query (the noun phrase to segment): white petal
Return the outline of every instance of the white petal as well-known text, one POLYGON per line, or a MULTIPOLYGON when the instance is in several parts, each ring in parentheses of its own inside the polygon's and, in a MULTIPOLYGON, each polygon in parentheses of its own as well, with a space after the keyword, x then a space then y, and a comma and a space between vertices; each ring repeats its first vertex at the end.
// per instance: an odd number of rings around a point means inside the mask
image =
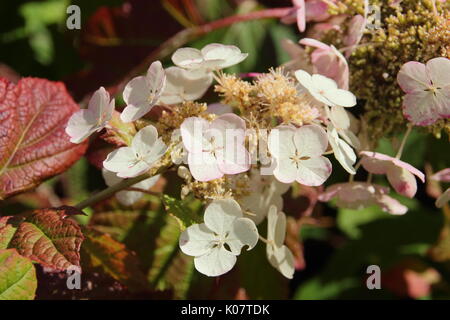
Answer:
POLYGON ((181 233, 179 240, 179 245, 183 253, 192 256, 200 256, 205 254, 209 252, 213 247, 217 238, 209 228, 203 223, 201 224, 194 224, 190 226, 185 230, 181 233))
POLYGON ((300 183, 309 186, 318 186, 323 184, 327 180, 330 175, 332 170, 332 166, 330 161, 326 158, 321 156, 322 157, 309 158, 311 159, 300 161, 296 180, 300 183))
POLYGON ((149 153, 156 141, 158 136, 157 129, 153 125, 149 125, 139 130, 133 138, 131 145, 131 147, 135 153, 136 153, 140 156, 143 156, 149 153))
POLYGON ((172 60, 174 64, 184 68, 195 68, 200 66, 203 61, 203 56, 199 49, 192 48, 178 48, 172 56, 172 60))
POLYGON ((152 146, 151 150, 145 155, 144 156, 144 160, 147 164, 152 165, 163 156, 166 152, 168 148, 166 144, 163 142, 162 138, 158 138, 154 144, 152 146))
POLYGON ((204 217, 204 221, 207 227, 217 234, 222 236, 231 231, 233 224, 234 220, 242 217, 242 213, 241 209, 239 205, 235 200, 229 199, 224 199, 220 200, 216 200, 209 204, 205 211, 204 217))
POLYGON ((337 89, 335 90, 328 90, 323 93, 324 97, 337 106, 347 107, 351 107, 355 106, 357 102, 355 97, 354 94, 349 91, 341 89, 337 89))
POLYGON ((150 112, 153 107, 153 105, 146 102, 139 105, 127 105, 120 115, 120 119, 124 122, 127 123, 135 121, 141 118, 149 112, 150 112))
POLYGON ((333 91, 337 89, 338 87, 335 81, 327 77, 320 74, 313 74, 311 78, 314 86, 317 89, 323 91, 333 91))
POLYGON ((350 127, 350 117, 348 113, 345 109, 344 107, 336 106, 332 106, 330 112, 330 118, 334 126, 338 129, 349 129, 350 127))
POLYGON ((226 243, 230 249, 233 254, 239 255, 243 246, 248 246, 247 251, 254 248, 258 241, 259 237, 258 231, 254 222, 247 218, 238 218, 233 221, 231 230, 230 230, 226 239, 226 243))
POLYGON ((217 160, 210 152, 194 153, 188 152, 188 159, 189 169, 192 175, 196 180, 201 181, 210 181, 216 179, 221 178, 224 174, 220 169, 218 165, 217 160))
POLYGON ((444 87, 450 85, 450 59, 443 57, 440 57, 429 60, 426 64, 426 68, 428 72, 429 77, 432 81, 434 86, 439 87, 444 87))
POLYGON ((97 122, 102 123, 111 119, 112 113, 110 102, 110 94, 106 91, 104 87, 100 87, 99 89, 95 91, 90 100, 88 106, 88 110, 90 110, 95 118, 97 122))
POLYGON ((298 169, 294 162, 291 159, 287 158, 280 158, 275 160, 276 166, 273 173, 277 180, 284 183, 291 183, 295 181, 296 179, 298 169))
POLYGON ((267 256, 269 261, 273 267, 280 271, 282 275, 291 280, 295 271, 294 263, 295 263, 294 257, 292 253, 289 248, 284 245, 278 248, 274 248, 273 246, 267 246, 267 256))
POLYGON ((268 148, 272 156, 276 158, 288 158, 295 154, 296 148, 294 142, 294 135, 296 131, 294 127, 288 126, 279 126, 269 132, 268 141, 268 148))
POLYGON ((216 152, 217 161, 220 171, 226 174, 236 174, 248 171, 251 165, 250 157, 249 153, 243 145, 238 145, 231 143, 227 143, 224 149, 218 150, 216 152))
POLYGON ((129 81, 125 87, 123 93, 123 99, 127 105, 133 105, 136 107, 144 105, 149 103, 148 99, 150 95, 150 85, 147 80, 146 76, 138 76, 129 81))
POLYGON ((203 145, 204 133, 210 126, 209 122, 205 119, 198 117, 189 117, 184 120, 180 127, 180 132, 184 146, 189 152, 195 153, 199 153, 203 151, 203 145))
POLYGON ((219 62, 217 66, 220 68, 226 68, 232 66, 241 62, 249 55, 247 54, 241 53, 241 51, 238 47, 230 45, 214 44, 209 44, 202 49, 203 56, 206 61, 211 60, 218 60, 219 62))
POLYGON ((339 138, 336 129, 329 123, 328 129, 328 133, 329 141, 334 153, 334 156, 347 172, 351 174, 356 174, 356 172, 352 165, 356 162, 356 156, 352 148, 344 141, 339 138))
POLYGON ((268 227, 267 240, 275 242, 273 243, 278 247, 283 245, 285 240, 286 232, 286 217, 284 213, 279 211, 276 206, 271 206, 269 210, 268 217, 268 227))
POLYGON ((154 61, 150 66, 147 72, 147 82, 149 83, 150 93, 154 98, 149 101, 151 105, 156 104, 163 91, 165 87, 166 81, 166 77, 165 72, 160 61, 154 61))
POLYGON ((70 142, 75 143, 80 143, 83 141, 98 129, 97 124, 96 126, 97 121, 93 114, 90 110, 83 109, 78 111, 71 116, 66 127, 65 131, 70 137, 70 142))
POLYGON ((324 129, 317 125, 304 125, 296 130, 294 137, 294 143, 298 152, 300 156, 305 157, 312 157, 322 155, 326 150, 328 146, 328 140, 327 135, 324 129))
POLYGON ((160 101, 167 104, 176 104, 185 101, 192 101, 202 97, 212 83, 213 78, 210 73, 195 73, 176 67, 171 67, 166 70, 166 85, 162 95, 160 101))
POLYGON ((212 277, 219 276, 226 273, 231 270, 234 266, 237 260, 236 256, 231 253, 225 249, 221 246, 213 249, 208 252, 208 253, 194 259, 194 265, 197 271, 208 276, 212 277))
POLYGON ((135 166, 136 159, 134 151, 129 147, 122 147, 109 153, 107 157, 103 163, 104 168, 108 170, 113 172, 120 173, 127 172, 131 168, 135 166))

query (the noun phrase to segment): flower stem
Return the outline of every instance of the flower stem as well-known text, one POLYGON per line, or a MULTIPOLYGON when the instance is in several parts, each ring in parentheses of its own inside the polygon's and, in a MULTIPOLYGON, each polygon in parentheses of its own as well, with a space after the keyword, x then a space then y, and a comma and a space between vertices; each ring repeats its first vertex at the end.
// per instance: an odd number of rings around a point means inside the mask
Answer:
POLYGON ((395 157, 396 159, 400 159, 402 155, 404 147, 406 143, 407 139, 410 134, 412 130, 413 126, 411 123, 409 123, 407 129, 397 153, 395 157))
POLYGON ((80 210, 97 203, 110 197, 116 193, 146 179, 150 178, 150 175, 148 173, 132 178, 126 179, 97 193, 91 197, 87 199, 82 201, 74 206, 76 208, 80 210))

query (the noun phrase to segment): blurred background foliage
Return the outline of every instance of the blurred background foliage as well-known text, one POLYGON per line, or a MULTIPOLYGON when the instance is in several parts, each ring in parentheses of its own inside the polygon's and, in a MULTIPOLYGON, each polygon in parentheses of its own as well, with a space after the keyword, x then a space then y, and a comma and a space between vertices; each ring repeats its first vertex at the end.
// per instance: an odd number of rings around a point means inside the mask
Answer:
MULTIPOLYGON (((160 293, 151 298, 166 298, 165 291, 169 287, 174 298, 224 298, 366 299, 401 298, 450 299, 450 262, 449 207, 442 211, 435 208, 431 190, 437 186, 420 184, 416 199, 397 198, 410 208, 405 216, 391 216, 374 207, 361 210, 338 209, 317 203, 313 214, 333 219, 334 223, 327 227, 303 224, 297 235, 306 263, 289 284, 267 263, 263 245, 241 256, 237 269, 218 279, 209 279, 193 271, 192 262, 177 251, 177 234, 174 230, 174 219, 165 217, 162 203, 148 195, 146 206, 123 208, 114 202, 98 205, 95 216, 79 218, 81 223, 95 225, 95 230, 109 233, 117 244, 135 252, 140 264, 140 271, 120 269, 122 273, 107 272, 107 279, 96 276, 91 280, 98 286, 112 286, 111 278, 133 288, 142 277, 160 293), (379 265, 382 271, 382 290, 368 290, 366 286, 366 267, 372 264, 379 265)), ((264 8, 291 6, 291 1, 215 0, 78 0, 55 0, 33 1, 0 1, 0 76, 16 79, 20 75, 46 78, 65 82, 76 101, 82 102, 89 93, 101 86, 114 86, 164 40, 185 28, 239 13, 245 13, 264 8), (81 7, 82 30, 67 30, 66 25, 66 7, 72 3, 81 7)), ((212 42, 236 45, 249 54, 248 59, 228 71, 234 72, 264 72, 289 60, 279 43, 283 39, 299 40, 300 35, 294 25, 286 26, 275 20, 259 20, 237 24, 210 33, 189 43, 196 48, 212 42)), ((47 182, 33 192, 20 195, 0 204, 1 215, 17 214, 37 208, 77 202, 104 187, 103 179, 93 160, 82 159, 66 173, 47 182)), ((416 129, 408 140, 403 159, 420 169, 434 172, 449 166, 448 142, 445 137, 438 140, 416 129)), ((308 197, 296 196, 294 191, 286 197, 286 212, 294 217, 301 215, 308 197)), ((392 155, 401 136, 381 140, 378 151, 392 155)), ((55 283, 47 279, 46 287, 38 288, 38 298, 58 298, 50 294, 55 283)), ((84 254, 104 241, 96 234, 91 234, 84 254)), ((336 164, 332 182, 347 180, 346 174, 336 164)), ((179 188, 169 183, 164 192, 175 199, 179 197, 179 188)), ((115 297, 141 297, 128 292, 115 297)), ((384 178, 374 177, 375 182, 386 185, 384 178)), ((101 152, 102 145, 93 145, 94 151, 101 152)), ((105 297, 99 287, 96 297, 105 297)), ((365 179, 364 173, 359 173, 356 179, 365 179)), ((164 65, 170 65, 170 58, 165 58, 164 65)), ((167 181, 176 178, 169 175, 167 181)))

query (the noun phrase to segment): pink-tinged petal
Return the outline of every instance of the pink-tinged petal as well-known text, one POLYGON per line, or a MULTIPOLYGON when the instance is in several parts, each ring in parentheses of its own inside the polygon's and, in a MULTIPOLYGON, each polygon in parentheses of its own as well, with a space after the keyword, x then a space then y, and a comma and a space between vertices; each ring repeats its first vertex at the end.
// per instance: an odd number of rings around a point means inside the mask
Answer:
POLYGON ((239 145, 243 145, 245 141, 245 132, 246 126, 244 120, 235 114, 229 113, 220 116, 213 121, 210 126, 211 134, 214 134, 215 141, 215 145, 220 147, 224 147, 228 143, 235 147, 239 145))
POLYGON ((396 192, 409 198, 413 198, 417 191, 417 183, 414 175, 407 170, 403 168, 391 165, 387 172, 387 177, 389 182, 396 192))
MULTIPOLYGON (((347 46, 353 46, 357 45, 360 41, 363 35, 365 29, 366 23, 366 19, 361 15, 356 15, 350 20, 349 24, 349 28, 347 36, 344 39, 344 44, 347 46)), ((347 51, 347 53, 348 57, 351 53, 351 50, 347 51)))
POLYGON ((300 183, 309 186, 318 186, 323 184, 328 178, 331 174, 332 170, 332 165, 329 159, 321 156, 322 157, 309 158, 311 159, 300 161, 296 180, 300 183))
POLYGON ((377 198, 377 203, 381 208, 384 211, 394 215, 401 215, 405 214, 408 210, 408 208, 407 207, 403 205, 395 199, 387 195, 382 195, 377 198))
POLYGON ((399 167, 403 168, 407 170, 411 173, 415 175, 423 182, 425 182, 425 175, 419 170, 413 166, 399 159, 383 154, 375 152, 367 151, 362 151, 361 150, 360 155, 375 159, 392 162, 395 165, 399 167))
POLYGON ((407 93, 413 92, 419 90, 424 90, 428 88, 431 84, 430 80, 427 73, 426 66, 423 64, 415 61, 411 61, 404 64, 401 68, 397 76, 397 81, 404 92, 407 93))
POLYGON ((297 172, 297 167, 293 161, 291 159, 287 158, 278 158, 280 159, 275 159, 276 166, 273 172, 274 175, 277 180, 284 183, 291 183, 295 181, 296 180, 297 172))
POLYGON ((317 125, 305 125, 296 130, 293 139, 294 143, 296 147, 297 151, 301 157, 316 157, 321 155, 327 150, 328 144, 328 140, 327 135, 324 129, 317 125))
POLYGON ((314 21, 318 22, 323 21, 329 18, 330 16, 328 12, 328 4, 321 0, 310 0, 305 3, 306 7, 306 20, 309 21, 314 21))
POLYGON ((180 128, 181 135, 184 146, 189 152, 197 153, 201 153, 203 149, 203 145, 202 140, 203 142, 204 131, 208 129, 210 125, 208 121, 202 118, 198 117, 190 117, 185 119, 181 125, 180 128))
POLYGON ((205 224, 210 230, 221 236, 225 235, 232 227, 235 220, 243 216, 242 211, 239 205, 235 200, 231 199, 223 199, 219 200, 216 200, 210 203, 205 210, 204 219, 205 224))
POLYGON ((110 120, 112 112, 110 109, 110 94, 106 91, 104 87, 100 87, 99 89, 95 91, 89 102, 88 106, 88 110, 91 110, 92 114, 96 117, 97 120, 103 119, 110 120), (110 119, 104 119, 108 117, 110 119))
POLYGON ((450 188, 447 188, 445 192, 437 199, 435 203, 436 207, 440 208, 444 207, 444 205, 450 201, 450 188))
POLYGON ((376 159, 369 157, 363 157, 361 160, 361 164, 364 168, 367 171, 374 174, 385 174, 390 166, 392 165, 390 161, 385 161, 376 159))
POLYGON ((433 109, 434 103, 434 99, 433 94, 429 91, 418 91, 409 93, 404 97, 403 106, 403 113, 406 118, 415 125, 420 126, 426 126, 432 124, 439 119, 438 113, 433 109))
POLYGON ((224 174, 219 168, 216 158, 208 152, 201 153, 188 153, 188 162, 190 171, 192 175, 196 180, 201 181, 208 181, 216 179, 221 178, 224 174))
POLYGON ((342 187, 342 184, 335 184, 325 188, 327 189, 318 196, 318 200, 322 202, 327 202, 329 201, 336 196, 337 196, 342 187))
POLYGON ((429 60, 426 64, 426 68, 428 72, 428 77, 432 80, 434 87, 443 87, 450 86, 450 59, 443 57, 439 57, 429 60))
POLYGON ((176 50, 174 54, 172 56, 172 60, 175 65, 186 68, 194 68, 200 66, 203 61, 203 56, 200 50, 194 48, 190 48, 186 47, 185 48, 181 48, 176 50))
POLYGON ((450 168, 448 168, 441 170, 434 174, 431 178, 433 180, 444 182, 450 182, 450 168))
POLYGON ((296 15, 297 25, 300 32, 304 32, 306 27, 306 10, 305 1, 303 0, 297 0, 295 6, 297 9, 296 15))
POLYGON ((434 95, 433 104, 433 108, 434 112, 438 114, 440 118, 450 118, 450 84, 448 86, 437 90, 434 95))
POLYGON ((300 40, 299 43, 306 46, 310 46, 313 47, 327 51, 331 51, 331 47, 322 42, 319 41, 315 39, 309 38, 304 38, 300 40))

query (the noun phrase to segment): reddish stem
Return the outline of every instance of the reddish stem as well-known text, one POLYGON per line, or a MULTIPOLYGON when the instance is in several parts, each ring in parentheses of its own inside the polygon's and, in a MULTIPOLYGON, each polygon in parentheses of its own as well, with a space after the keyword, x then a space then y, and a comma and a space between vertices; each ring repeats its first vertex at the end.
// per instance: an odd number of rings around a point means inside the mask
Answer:
POLYGON ((153 61, 162 59, 170 54, 178 48, 195 39, 215 30, 229 26, 236 23, 254 20, 272 18, 282 18, 290 12, 292 8, 290 7, 285 7, 283 8, 275 8, 256 11, 244 14, 240 14, 227 17, 206 24, 185 29, 179 32, 164 42, 147 56, 141 63, 130 71, 117 85, 108 88, 108 91, 113 95, 122 90, 129 80, 145 71, 146 69, 153 61))

